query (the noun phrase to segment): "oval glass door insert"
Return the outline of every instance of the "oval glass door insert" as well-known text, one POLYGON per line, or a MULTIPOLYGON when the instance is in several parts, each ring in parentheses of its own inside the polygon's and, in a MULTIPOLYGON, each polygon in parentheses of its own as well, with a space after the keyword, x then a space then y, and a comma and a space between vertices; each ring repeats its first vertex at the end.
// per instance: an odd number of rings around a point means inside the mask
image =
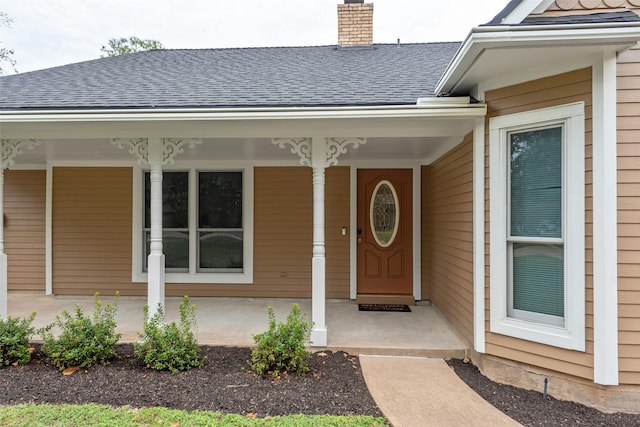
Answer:
POLYGON ((372 194, 370 204, 370 224, 373 235, 378 245, 386 248, 392 244, 396 236, 398 230, 400 209, 397 193, 393 185, 388 180, 382 180, 376 186, 372 194))

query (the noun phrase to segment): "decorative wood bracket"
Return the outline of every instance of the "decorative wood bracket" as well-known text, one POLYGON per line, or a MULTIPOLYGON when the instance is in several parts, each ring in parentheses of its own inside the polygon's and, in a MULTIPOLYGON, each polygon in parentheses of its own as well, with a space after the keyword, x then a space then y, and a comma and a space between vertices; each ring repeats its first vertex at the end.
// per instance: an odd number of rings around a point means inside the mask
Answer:
MULTIPOLYGON (((202 139, 186 138, 166 138, 162 140, 163 147, 162 152, 162 164, 166 165, 175 163, 175 157, 184 152, 184 147, 188 145, 191 147, 202 143, 202 139)), ((111 143, 119 148, 127 148, 129 152, 138 158, 137 162, 141 165, 149 165, 148 152, 148 138, 138 138, 128 139, 124 139, 112 139, 111 143)))
POLYGON ((140 138, 128 139, 112 139, 110 143, 121 149, 127 147, 129 152, 138 158, 137 163, 142 166, 149 164, 148 163, 148 138, 140 138))
POLYGON ((163 165, 174 164, 176 156, 184 152, 184 147, 188 145, 192 149, 194 146, 202 143, 202 139, 186 138, 167 138, 163 140, 163 149, 162 153, 163 161, 163 165))
POLYGON ((274 145, 278 145, 283 150, 287 145, 291 146, 290 152, 297 155, 300 157, 300 164, 304 166, 311 166, 311 138, 275 138, 271 140, 274 145))
POLYGON ((329 138, 326 138, 326 163, 327 167, 337 165, 339 156, 346 153, 348 146, 352 146, 353 149, 357 149, 361 145, 366 144, 367 140, 366 138, 340 138, 333 137, 329 138))
POLYGON ((35 139, 22 139, 10 140, 1 140, 1 168, 5 169, 15 164, 15 158, 23 153, 26 148, 30 150, 39 145, 43 142, 35 139))
MULTIPOLYGON (((355 149, 367 142, 367 138, 344 138, 333 137, 329 138, 325 138, 326 146, 326 152, 325 167, 333 166, 337 165, 339 156, 346 153, 349 146, 355 149)), ((287 146, 291 146, 290 153, 297 154, 300 158, 300 164, 304 166, 311 166, 312 138, 273 138, 272 143, 283 149, 287 146)))

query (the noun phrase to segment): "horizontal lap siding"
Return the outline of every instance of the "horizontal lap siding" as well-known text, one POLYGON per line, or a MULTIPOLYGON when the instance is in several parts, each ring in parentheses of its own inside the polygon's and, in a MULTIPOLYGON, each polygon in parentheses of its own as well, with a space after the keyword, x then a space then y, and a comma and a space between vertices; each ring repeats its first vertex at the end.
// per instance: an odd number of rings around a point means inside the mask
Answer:
MULTIPOLYGON (((167 295, 231 296, 246 297, 290 297, 307 298, 311 296, 311 269, 313 213, 312 182, 311 168, 295 167, 260 167, 254 169, 254 284, 167 284, 167 295)), ((349 298, 349 238, 341 235, 341 227, 349 225, 349 167, 330 167, 326 171, 325 206, 327 298, 349 298)))
POLYGON ((132 187, 132 168, 53 168, 52 240, 53 278, 53 293, 58 294, 91 294, 95 292, 110 295, 118 291, 125 295, 146 295, 146 285, 131 285, 131 267, 132 187))
POLYGON ((23 170, 4 170, 4 226, 5 250, 8 260, 8 291, 45 292, 45 229, 46 207, 46 171, 42 170, 31 171, 23 170))
POLYGON ((617 80, 618 94, 618 153, 618 275, 619 321, 619 367, 621 384, 640 384, 640 44, 634 48, 619 55, 618 60, 617 80))
MULTIPOLYGON (((586 269, 586 352, 576 352, 487 332, 486 337, 486 349, 489 354, 589 379, 593 379, 593 317, 592 256, 592 199, 591 178, 592 174, 591 143, 591 69, 589 68, 495 90, 486 93, 486 101, 488 105, 487 128, 488 133, 490 118, 515 113, 581 101, 585 102, 586 152, 585 165, 586 249, 585 253, 586 269)), ((486 284, 490 283, 489 270, 490 236, 489 219, 491 214, 489 210, 489 188, 488 183, 490 158, 485 157, 485 184, 486 270, 486 284)), ((490 332, 490 309, 489 292, 487 288, 486 295, 486 329, 490 332)), ((485 156, 488 156, 489 136, 487 132, 486 138, 485 156)))
POLYGON ((472 137, 468 135, 460 145, 431 165, 423 167, 423 212, 423 243, 423 277, 426 277, 428 294, 433 302, 460 331, 468 341, 473 342, 473 203, 473 144, 472 137))

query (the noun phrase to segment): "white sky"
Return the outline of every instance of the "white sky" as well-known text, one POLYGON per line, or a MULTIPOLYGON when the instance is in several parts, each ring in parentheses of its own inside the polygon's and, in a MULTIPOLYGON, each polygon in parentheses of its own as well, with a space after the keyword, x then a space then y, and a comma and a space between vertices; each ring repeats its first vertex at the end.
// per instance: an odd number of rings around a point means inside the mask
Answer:
MULTIPOLYGON (((166 48, 200 48, 329 45, 337 43, 337 17, 336 6, 341 0, 90 0, 0 0, 0 10, 6 12, 14 21, 11 28, 0 27, 0 46, 14 49, 18 72, 24 72, 93 59, 100 57, 100 47, 113 38, 136 36, 140 38, 160 40, 166 48)), ((399 37, 402 42, 462 41, 472 27, 488 22, 507 4, 508 0, 374 0, 374 43, 395 43, 399 37)))

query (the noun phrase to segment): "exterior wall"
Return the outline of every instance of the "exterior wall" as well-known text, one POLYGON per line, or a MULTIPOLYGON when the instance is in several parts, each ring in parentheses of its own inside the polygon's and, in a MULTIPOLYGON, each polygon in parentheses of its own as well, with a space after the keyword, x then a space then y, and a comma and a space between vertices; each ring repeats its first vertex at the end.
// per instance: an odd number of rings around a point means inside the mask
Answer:
POLYGON ((469 342, 473 342, 473 137, 469 134, 460 145, 423 170, 427 169, 428 182, 423 182, 423 188, 429 187, 426 195, 427 203, 422 205, 427 212, 423 216, 423 227, 427 229, 423 239, 423 252, 427 262, 425 267, 430 298, 433 302, 459 330, 469 342))
MULTIPOLYGON (((487 354, 587 379, 593 379, 593 304, 592 267, 592 207, 591 116, 592 88, 591 69, 589 68, 487 92, 485 98, 488 105, 486 129, 489 130, 489 119, 498 116, 581 101, 585 101, 585 142, 586 146, 585 173, 586 243, 585 247, 586 293, 586 352, 580 352, 567 350, 488 332, 486 336, 486 346, 487 354)), ((490 238, 488 234, 486 240, 486 284, 490 284, 489 269, 490 238)), ((486 203, 485 230, 489 234, 489 189, 486 185, 486 203)), ((490 332, 490 304, 487 290, 486 311, 486 330, 490 332)), ((485 179, 489 178, 489 157, 485 161, 485 179)), ((487 133, 485 156, 489 151, 489 137, 487 133)))
MULTIPOLYGON (((619 357, 620 383, 625 384, 640 384, 640 45, 619 55, 617 71, 618 101, 618 141, 617 145, 618 165, 618 245, 619 357)), ((636 11, 640 13, 640 6, 636 11)))
POLYGON ((45 292, 45 216, 46 170, 4 170, 4 177, 5 251, 8 258, 8 291, 37 292, 45 292))
POLYGON ((53 168, 52 242, 53 258, 53 294, 91 294, 98 292, 103 295, 112 295, 118 290, 124 295, 146 295, 146 287, 131 284, 132 208, 132 175, 131 168, 53 168))
MULTIPOLYGON (((53 271, 54 293, 59 294, 112 294, 119 290, 122 295, 146 295, 146 283, 131 283, 132 217, 132 168, 54 168, 53 239, 53 271)), ((312 207, 312 192, 311 169, 302 167, 280 168, 261 167, 254 169, 254 284, 166 284, 166 295, 262 297, 311 297, 312 207)), ((341 235, 341 227, 349 225, 349 168, 343 167, 327 168, 326 202, 327 298, 349 298, 349 237, 341 235)))

